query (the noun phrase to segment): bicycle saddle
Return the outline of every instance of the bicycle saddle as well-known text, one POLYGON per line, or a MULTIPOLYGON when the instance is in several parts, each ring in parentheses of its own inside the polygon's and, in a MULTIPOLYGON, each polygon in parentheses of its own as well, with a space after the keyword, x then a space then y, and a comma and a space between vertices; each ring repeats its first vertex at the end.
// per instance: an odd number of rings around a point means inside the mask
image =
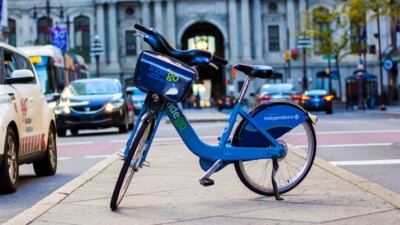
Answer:
POLYGON ((220 63, 226 65, 228 62, 224 59, 214 55, 210 52, 202 50, 197 49, 187 50, 180 50, 172 48, 170 45, 161 34, 160 34, 153 28, 148 28, 139 24, 135 24, 134 27, 139 30, 147 34, 143 36, 144 40, 151 46, 154 51, 161 53, 174 58, 187 64, 191 66, 196 65, 207 65, 213 62, 220 63))
POLYGON ((238 64, 237 64, 233 67, 237 70, 242 72, 247 75, 251 77, 264 78, 272 78, 274 73, 274 72, 273 68, 269 66, 259 65, 238 64))

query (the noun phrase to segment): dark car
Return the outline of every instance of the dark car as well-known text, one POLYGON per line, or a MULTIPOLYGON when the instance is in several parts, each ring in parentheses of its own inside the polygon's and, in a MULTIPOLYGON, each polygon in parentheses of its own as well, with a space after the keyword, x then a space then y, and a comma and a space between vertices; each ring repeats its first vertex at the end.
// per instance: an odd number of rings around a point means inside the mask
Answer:
POLYGON ((137 116, 140 112, 144 103, 147 93, 144 92, 139 89, 140 88, 129 86, 131 87, 127 87, 126 90, 127 95, 131 97, 134 105, 134 111, 137 116))
POLYGON ((253 106, 256 106, 265 102, 272 100, 282 100, 296 103, 300 103, 299 102, 301 95, 297 93, 293 84, 289 83, 274 83, 272 84, 265 84, 260 87, 257 91, 255 95, 255 103, 253 103, 253 106))
POLYGON ((334 97, 329 91, 322 89, 313 89, 305 91, 301 98, 301 103, 304 109, 311 111, 324 111, 328 114, 332 114, 332 101, 334 97))
POLYGON ((126 95, 119 80, 108 78, 90 78, 72 81, 63 91, 60 99, 55 109, 57 129, 57 134, 61 137, 66 136, 66 130, 69 129, 73 135, 77 134, 80 129, 96 129, 112 127, 118 127, 120 133, 124 133, 133 127, 134 120, 134 116, 132 99, 126 95))
POLYGON ((234 96, 221 96, 221 97, 217 99, 217 106, 219 111, 221 111, 223 109, 232 109, 237 100, 236 99, 234 96))

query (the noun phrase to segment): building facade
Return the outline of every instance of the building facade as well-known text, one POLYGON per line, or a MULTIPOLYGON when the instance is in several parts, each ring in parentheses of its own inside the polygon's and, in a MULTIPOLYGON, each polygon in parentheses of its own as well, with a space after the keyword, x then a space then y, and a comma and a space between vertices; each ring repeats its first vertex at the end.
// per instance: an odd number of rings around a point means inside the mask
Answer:
MULTIPOLYGON (((326 82, 317 74, 328 70, 332 77, 330 85, 337 95, 345 102, 346 80, 359 66, 359 54, 349 54, 339 62, 340 76, 334 75, 334 59, 320 54, 310 47, 304 56, 299 41, 305 22, 305 13, 321 7, 330 12, 336 8, 337 1, 303 0, 67 0, 14 0, 8 2, 8 29, 3 30, 3 38, 12 45, 19 46, 50 43, 48 32, 51 27, 66 27, 68 31, 68 48, 87 56, 91 63, 91 76, 95 76, 96 67, 94 57, 90 57, 91 45, 97 35, 102 45, 105 53, 99 57, 99 76, 116 77, 125 82, 132 78, 134 71, 137 57, 141 50, 149 49, 140 37, 135 37, 134 23, 137 23, 155 28, 166 37, 171 46, 181 49, 189 49, 194 47, 207 49, 228 60, 229 65, 216 71, 208 70, 199 77, 209 93, 208 97, 217 97, 224 94, 237 94, 244 80, 244 75, 239 73, 234 80, 229 72, 235 63, 265 64, 274 67, 280 82, 294 83, 300 92, 304 87, 303 82, 307 82, 307 86, 327 88, 326 82), (286 62, 284 53, 288 50, 296 55, 286 62)), ((389 17, 380 17, 380 31, 381 51, 399 42, 399 32, 394 31, 393 40, 393 23, 389 17)), ((384 91, 394 100, 398 100, 399 84, 397 66, 393 70, 382 70, 382 81, 378 76, 378 82, 382 82, 384 91)), ((378 39, 374 37, 378 30, 376 19, 367 19, 365 29, 365 43, 372 49, 378 47, 378 39)), ((366 50, 363 55, 365 68, 369 73, 380 75, 378 54, 366 50)), ((258 79, 253 82, 249 93, 255 92, 258 87, 268 81, 258 79)), ((339 20, 346 20, 345 16, 340 16, 339 20)), ((347 49, 351 49, 350 42, 347 49)))

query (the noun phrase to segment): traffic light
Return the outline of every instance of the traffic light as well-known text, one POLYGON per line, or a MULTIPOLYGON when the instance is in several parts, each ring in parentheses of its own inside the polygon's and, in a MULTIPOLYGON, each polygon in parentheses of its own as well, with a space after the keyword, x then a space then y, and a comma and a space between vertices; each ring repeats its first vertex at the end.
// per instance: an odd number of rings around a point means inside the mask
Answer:
POLYGON ((285 53, 285 61, 289 61, 291 58, 290 50, 286 50, 285 53))
POLYGON ((236 79, 236 75, 237 71, 234 67, 231 71, 231 73, 232 79, 236 79))
POLYGON ((297 49, 292 49, 291 52, 291 58, 294 60, 296 60, 298 56, 298 52, 297 49))

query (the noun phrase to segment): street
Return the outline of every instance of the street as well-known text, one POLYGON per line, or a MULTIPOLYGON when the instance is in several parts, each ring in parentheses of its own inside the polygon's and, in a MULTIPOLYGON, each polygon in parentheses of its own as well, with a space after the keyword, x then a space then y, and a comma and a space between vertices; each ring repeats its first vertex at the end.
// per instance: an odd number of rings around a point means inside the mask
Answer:
MULTIPOLYGON (((355 111, 339 111, 329 116, 322 113, 314 113, 319 117, 319 121, 315 127, 318 147, 317 156, 354 174, 400 194, 400 181, 396 172, 400 170, 399 140, 400 132, 400 114, 382 114, 378 111, 359 112, 355 111)), ((43 198, 81 174, 97 163, 124 147, 129 134, 119 134, 117 129, 95 130, 82 131, 78 136, 71 136, 67 134, 67 137, 57 139, 58 151, 58 170, 56 176, 39 178, 35 177, 31 165, 25 165, 21 167, 21 175, 20 186, 16 193, 8 195, 0 195, 1 224, 30 207, 43 198)), ((223 131, 226 123, 220 122, 212 123, 196 123, 192 124, 204 141, 211 143, 215 143, 219 134, 223 131)), ((181 142, 174 128, 169 124, 161 122, 154 144, 177 143, 181 142)), ((199 165, 193 165, 194 169, 199 165)))

